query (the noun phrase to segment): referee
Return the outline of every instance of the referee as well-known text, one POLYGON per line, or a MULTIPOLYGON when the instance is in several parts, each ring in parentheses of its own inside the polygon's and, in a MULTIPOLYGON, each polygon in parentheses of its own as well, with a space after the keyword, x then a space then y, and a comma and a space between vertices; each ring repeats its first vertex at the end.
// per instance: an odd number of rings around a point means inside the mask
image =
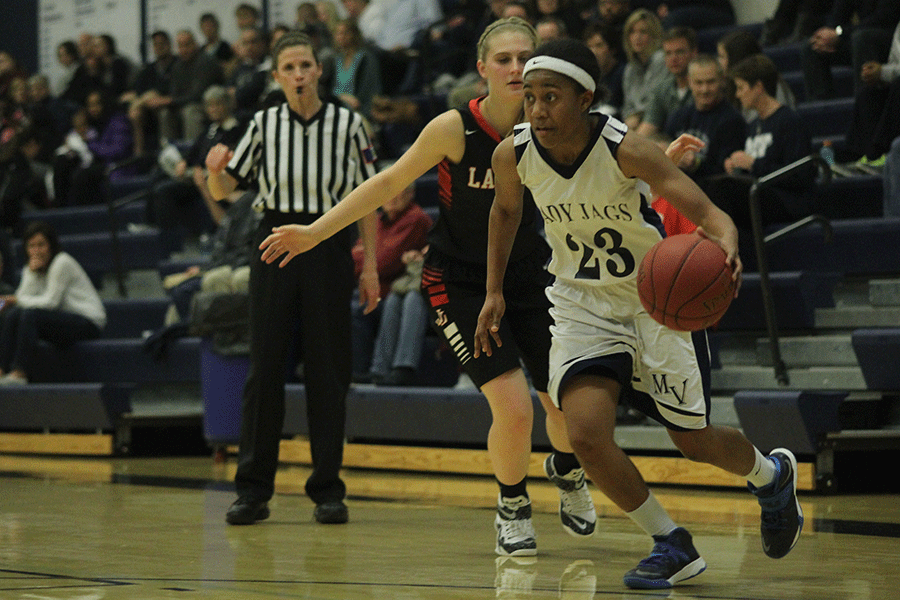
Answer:
MULTIPOLYGON (((338 474, 342 463, 347 395, 351 374, 350 303, 354 278, 349 229, 284 267, 263 263, 259 249, 251 265, 250 283, 251 365, 244 391, 238 468, 235 479, 238 497, 225 516, 228 524, 251 524, 269 517, 268 500, 272 497, 285 409, 286 361, 295 333, 300 336, 306 383, 307 413, 313 468, 305 489, 316 505, 314 516, 319 523, 345 523, 348 519, 345 485, 338 474)), ((255 237, 256 248, 274 227, 291 223, 308 224, 327 211, 374 172, 374 153, 360 116, 346 108, 321 100, 317 91, 322 69, 308 36, 289 32, 273 47, 274 78, 286 95, 286 103, 256 112, 234 152, 219 144, 207 156, 210 192, 219 200, 238 187, 256 183, 260 189, 254 206, 264 213, 255 237)), ((358 222, 365 249, 363 272, 360 278, 360 298, 371 312, 378 302, 379 285, 375 264, 376 221, 373 213, 358 222)))

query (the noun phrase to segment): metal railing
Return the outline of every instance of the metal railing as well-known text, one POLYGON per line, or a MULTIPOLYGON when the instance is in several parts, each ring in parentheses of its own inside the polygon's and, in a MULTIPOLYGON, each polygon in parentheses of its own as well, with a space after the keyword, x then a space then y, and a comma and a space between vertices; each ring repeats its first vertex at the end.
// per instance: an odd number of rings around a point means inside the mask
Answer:
POLYGON ((830 242, 833 234, 830 221, 822 215, 814 214, 799 220, 768 235, 764 235, 759 194, 761 189, 781 180, 812 163, 817 165, 823 176, 821 184, 828 185, 831 181, 831 168, 818 154, 811 154, 769 174, 755 180, 751 186, 749 196, 750 215, 759 275, 770 352, 776 380, 782 386, 790 385, 786 366, 781 355, 777 321, 766 250, 766 244, 770 243, 800 229, 816 224, 823 228, 826 242, 830 242))

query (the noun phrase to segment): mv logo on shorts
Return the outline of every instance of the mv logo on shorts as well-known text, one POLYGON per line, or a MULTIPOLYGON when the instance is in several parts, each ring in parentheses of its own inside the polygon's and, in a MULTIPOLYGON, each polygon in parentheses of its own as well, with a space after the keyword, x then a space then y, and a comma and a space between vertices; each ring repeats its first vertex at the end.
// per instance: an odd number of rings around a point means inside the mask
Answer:
POLYGON ((685 405, 686 388, 688 381, 687 379, 682 380, 680 384, 670 385, 667 378, 667 374, 659 374, 653 373, 652 375, 654 390, 655 394, 665 394, 674 396, 679 405, 685 405))

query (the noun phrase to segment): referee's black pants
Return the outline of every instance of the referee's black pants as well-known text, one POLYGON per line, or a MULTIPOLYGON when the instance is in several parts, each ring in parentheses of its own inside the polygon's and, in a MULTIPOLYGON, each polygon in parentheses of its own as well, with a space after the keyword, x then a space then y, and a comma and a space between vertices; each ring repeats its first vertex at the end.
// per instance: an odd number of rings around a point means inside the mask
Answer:
POLYGON ((353 285, 353 264, 346 232, 339 233, 308 252, 297 256, 284 268, 278 268, 278 261, 269 265, 261 261, 258 246, 275 225, 313 221, 314 216, 292 215, 266 211, 254 238, 254 255, 251 261, 250 282, 251 365, 244 391, 238 468, 235 479, 237 494, 265 501, 272 497, 285 412, 286 361, 293 344, 295 331, 299 335, 304 364, 308 424, 313 470, 306 484, 306 492, 316 504, 345 498, 346 488, 339 475, 342 462, 346 411, 346 399, 351 377, 350 302, 353 285))

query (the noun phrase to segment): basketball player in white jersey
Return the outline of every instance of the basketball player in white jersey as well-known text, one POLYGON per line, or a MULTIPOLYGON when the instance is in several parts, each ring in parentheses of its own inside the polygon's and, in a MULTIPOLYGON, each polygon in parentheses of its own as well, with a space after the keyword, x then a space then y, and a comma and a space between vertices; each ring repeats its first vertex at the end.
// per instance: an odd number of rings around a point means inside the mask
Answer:
POLYGON ((525 114, 528 123, 516 127, 513 135, 499 144, 493 156, 496 194, 490 217, 486 301, 477 326, 475 350, 489 354, 500 344, 499 327, 505 308, 502 290, 507 257, 522 213, 523 194, 527 187, 542 215, 553 256, 549 269, 556 279, 548 290, 553 318, 549 394, 565 415, 571 445, 590 479, 655 541, 652 553, 624 576, 624 584, 634 588, 665 588, 701 573, 707 565, 694 547, 690 533, 675 524, 655 498, 630 459, 614 442, 615 407, 624 388, 632 405, 666 426, 671 439, 685 456, 747 478, 762 507, 762 537, 765 554, 777 559, 787 554, 799 538, 803 515, 796 497, 796 461, 790 450, 778 449, 765 458, 737 429, 710 425, 709 358, 705 332, 687 333, 670 330, 650 318, 637 299, 636 271, 645 253, 665 235, 659 217, 635 186, 642 179, 723 248, 739 284, 741 271, 736 227, 657 147, 614 119, 590 110, 599 73, 591 51, 577 41, 561 40, 541 45, 524 68, 525 114))

